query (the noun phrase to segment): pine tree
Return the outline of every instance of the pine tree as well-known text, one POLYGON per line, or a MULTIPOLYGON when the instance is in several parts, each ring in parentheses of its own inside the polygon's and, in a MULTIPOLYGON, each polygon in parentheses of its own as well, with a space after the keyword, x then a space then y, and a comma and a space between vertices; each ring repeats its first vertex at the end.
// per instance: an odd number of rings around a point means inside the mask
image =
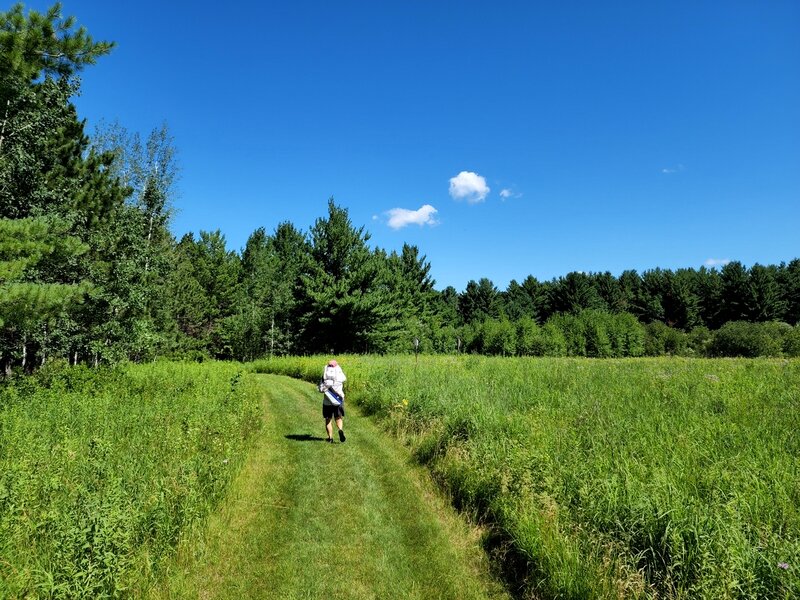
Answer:
POLYGON ((637 287, 632 306, 633 312, 643 323, 660 322, 664 323, 665 317, 664 308, 662 304, 663 291, 665 288, 665 275, 663 270, 657 268, 652 270, 645 271, 641 277, 640 283, 637 287))
POLYGON ((466 324, 476 324, 490 318, 499 318, 501 310, 499 292, 490 279, 482 278, 477 282, 470 280, 467 284, 465 290, 459 297, 458 308, 462 321, 466 324))
POLYGON ((379 273, 377 260, 366 245, 370 237, 363 227, 356 229, 350 221, 347 210, 336 205, 332 197, 328 203, 328 217, 318 219, 310 231, 311 262, 307 273, 303 275, 300 302, 302 308, 301 335, 304 352, 365 352, 376 349, 374 344, 382 342, 372 334, 391 319, 391 306, 375 284, 379 273))
POLYGON ((581 272, 572 272, 563 277, 558 279, 551 291, 550 300, 551 307, 554 312, 577 314, 583 310, 587 309, 602 308, 603 302, 594 286, 591 277, 581 272))
POLYGON ((30 11, 26 18, 21 4, 16 4, 10 11, 0 14, 0 217, 19 218, 49 212, 52 204, 78 200, 66 197, 75 185, 64 185, 64 179, 77 183, 88 172, 81 168, 82 153, 85 149, 86 140, 74 109, 68 99, 79 90, 74 74, 112 49, 113 44, 106 42, 94 42, 82 27, 76 29, 74 17, 62 17, 60 4, 56 4, 45 13, 30 11))
MULTIPOLYGON (((74 17, 62 18, 60 4, 43 13, 31 11, 25 16, 21 4, 0 15, 0 218, 45 220, 53 236, 72 241, 73 249, 80 248, 81 261, 76 260, 77 252, 49 252, 25 270, 25 281, 11 284, 18 291, 20 285, 39 286, 37 293, 38 302, 29 304, 34 315, 26 320, 45 332, 34 331, 34 338, 44 340, 65 339, 64 335, 52 328, 66 326, 83 345, 101 344, 88 333, 94 327, 85 318, 94 313, 92 301, 102 288, 99 279, 106 274, 109 257, 97 243, 102 237, 97 231, 106 232, 110 216, 122 206, 129 192, 108 170, 114 157, 91 150, 81 122, 70 99, 78 90, 77 72, 111 50, 113 44, 93 41, 83 28, 76 27, 74 17), (92 288, 83 306, 58 300, 60 296, 74 297, 76 287, 87 290, 89 281, 92 288)), ((45 239, 56 250, 65 244, 45 239)), ((104 329, 112 328, 112 323, 98 319, 104 329)))
POLYGON ((724 266, 721 271, 721 308, 720 312, 721 324, 731 321, 746 321, 750 316, 753 300, 749 274, 740 261, 732 261, 724 266))
POLYGON ((756 264, 749 269, 749 284, 750 294, 748 310, 749 320, 756 322, 773 321, 781 319, 784 315, 786 310, 786 303, 782 297, 777 278, 777 269, 773 267, 767 267, 756 264))
POLYGON ((510 320, 517 321, 523 317, 532 318, 536 315, 533 299, 528 293, 526 289, 515 280, 511 280, 506 290, 501 293, 501 298, 504 312, 510 320))
POLYGON ((779 267, 777 276, 780 283, 781 291, 781 296, 785 309, 783 320, 787 323, 797 325, 800 321, 800 259, 796 258, 785 265, 783 264, 779 267))
POLYGON ((47 277, 47 262, 63 265, 75 261, 87 251, 87 247, 74 237, 66 235, 64 223, 44 218, 27 218, 23 219, 0 219, 0 361, 3 373, 7 372, 15 358, 19 358, 23 367, 30 366, 28 345, 36 332, 50 320, 70 310, 83 299, 91 287, 86 281, 63 282, 47 277))
POLYGON ((593 285, 604 305, 604 309, 616 313, 623 312, 626 307, 625 297, 622 288, 618 279, 613 276, 609 271, 604 273, 596 273, 592 275, 593 285))
POLYGON ((670 326, 688 331, 701 323, 699 312, 699 300, 694 291, 694 271, 689 269, 681 269, 674 273, 669 270, 663 272, 661 296, 661 303, 664 313, 664 322, 670 326))

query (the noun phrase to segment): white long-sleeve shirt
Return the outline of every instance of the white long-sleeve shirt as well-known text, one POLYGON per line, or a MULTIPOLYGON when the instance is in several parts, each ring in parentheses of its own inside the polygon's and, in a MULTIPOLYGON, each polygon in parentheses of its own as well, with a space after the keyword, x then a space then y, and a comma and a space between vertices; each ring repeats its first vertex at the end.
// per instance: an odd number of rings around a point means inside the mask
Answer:
POLYGON ((340 366, 337 365, 336 367, 326 366, 323 373, 323 379, 326 385, 330 387, 339 395, 344 399, 343 384, 346 380, 346 376, 340 366))

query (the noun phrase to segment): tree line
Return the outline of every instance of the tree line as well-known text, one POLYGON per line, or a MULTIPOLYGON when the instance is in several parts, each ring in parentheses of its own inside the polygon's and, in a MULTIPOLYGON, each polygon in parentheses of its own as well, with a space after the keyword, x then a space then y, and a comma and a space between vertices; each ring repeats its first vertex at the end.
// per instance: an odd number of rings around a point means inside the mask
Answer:
POLYGON ((469 352, 606 356, 680 352, 682 348, 712 349, 712 334, 733 323, 783 323, 793 327, 800 319, 800 260, 765 266, 731 262, 720 269, 624 271, 621 275, 573 272, 546 282, 531 276, 500 291, 487 277, 469 283, 461 293, 452 287, 436 290, 428 259, 412 244, 392 252, 370 246, 370 233, 352 223, 347 210, 330 198, 327 211, 306 232, 285 221, 270 232, 256 228, 241 252, 230 251, 220 230, 175 238, 169 230, 177 171, 174 143, 165 125, 155 129, 144 139, 118 124, 104 125, 90 138, 70 99, 79 91, 79 72, 113 49, 113 42, 96 42, 56 5, 42 14, 16 5, 0 18, 0 371, 30 370, 53 358, 88 364, 167 357, 253 359, 269 355, 360 352, 469 352), (688 342, 703 338, 705 346, 688 342))

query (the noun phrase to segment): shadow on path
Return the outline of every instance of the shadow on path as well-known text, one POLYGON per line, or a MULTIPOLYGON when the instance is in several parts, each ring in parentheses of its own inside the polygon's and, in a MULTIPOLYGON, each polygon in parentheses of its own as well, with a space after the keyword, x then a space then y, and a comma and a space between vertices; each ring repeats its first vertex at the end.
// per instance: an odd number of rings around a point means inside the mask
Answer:
POLYGON ((309 441, 318 442, 325 441, 326 438, 315 436, 308 434, 288 434, 284 436, 287 439, 297 441, 309 441))

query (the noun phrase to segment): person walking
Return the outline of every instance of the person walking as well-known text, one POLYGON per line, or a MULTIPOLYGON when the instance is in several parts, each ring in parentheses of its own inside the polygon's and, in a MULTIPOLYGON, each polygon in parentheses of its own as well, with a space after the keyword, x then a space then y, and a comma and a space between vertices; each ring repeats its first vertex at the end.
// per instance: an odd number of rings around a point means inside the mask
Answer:
POLYGON ((333 443, 333 435, 332 420, 336 423, 340 442, 345 442, 346 438, 343 430, 344 404, 345 397, 342 384, 346 381, 346 376, 336 360, 330 360, 324 368, 320 389, 323 393, 323 402, 322 411, 325 422, 328 443, 333 443))

